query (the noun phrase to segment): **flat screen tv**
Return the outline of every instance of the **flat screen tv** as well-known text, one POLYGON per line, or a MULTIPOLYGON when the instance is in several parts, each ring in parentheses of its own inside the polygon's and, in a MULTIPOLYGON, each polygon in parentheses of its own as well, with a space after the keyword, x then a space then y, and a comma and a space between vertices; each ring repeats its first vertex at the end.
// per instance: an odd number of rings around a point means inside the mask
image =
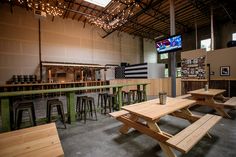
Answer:
POLYGON ((172 52, 174 51, 181 50, 182 48, 182 36, 180 35, 173 35, 175 36, 171 36, 167 38, 161 39, 163 40, 156 41, 156 48, 157 52, 161 54, 162 53, 172 52))

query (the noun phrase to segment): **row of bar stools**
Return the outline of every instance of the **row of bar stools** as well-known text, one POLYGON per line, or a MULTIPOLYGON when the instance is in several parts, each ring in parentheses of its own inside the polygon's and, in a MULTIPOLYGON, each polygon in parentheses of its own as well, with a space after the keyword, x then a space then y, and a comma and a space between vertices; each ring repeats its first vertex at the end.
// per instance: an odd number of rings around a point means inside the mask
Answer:
POLYGON ((61 120, 64 125, 64 126, 66 129, 65 118, 63 106, 63 103, 58 99, 50 99, 52 100, 48 100, 47 103, 47 113, 48 123, 52 122, 51 121, 51 115, 53 108, 55 108, 56 106, 57 110, 58 115, 59 115, 61 116, 61 120))
POLYGON ((94 98, 93 97, 83 96, 78 96, 77 99, 77 104, 76 109, 79 119, 83 119, 84 117, 84 123, 86 123, 87 117, 87 112, 89 112, 91 117, 93 117, 93 113, 94 111, 95 118, 97 121, 96 107, 94 102, 94 98))
POLYGON ((23 111, 28 111, 29 116, 32 126, 36 126, 36 119, 34 107, 34 103, 32 102, 21 102, 23 103, 19 103, 15 110, 15 129, 19 129, 20 127, 20 123, 21 125, 22 119, 23 111))

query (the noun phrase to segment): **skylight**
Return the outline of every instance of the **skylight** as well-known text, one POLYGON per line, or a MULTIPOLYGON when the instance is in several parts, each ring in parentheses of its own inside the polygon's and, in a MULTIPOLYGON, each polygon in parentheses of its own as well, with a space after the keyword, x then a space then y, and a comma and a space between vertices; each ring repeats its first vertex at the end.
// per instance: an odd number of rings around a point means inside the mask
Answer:
POLYGON ((109 4, 111 0, 84 0, 86 1, 93 4, 103 7, 105 7, 109 4))

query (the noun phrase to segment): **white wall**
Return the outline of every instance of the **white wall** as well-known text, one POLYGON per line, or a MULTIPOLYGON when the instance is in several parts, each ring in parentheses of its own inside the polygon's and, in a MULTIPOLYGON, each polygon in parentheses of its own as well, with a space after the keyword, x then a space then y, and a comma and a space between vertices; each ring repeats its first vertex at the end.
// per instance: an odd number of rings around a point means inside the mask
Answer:
POLYGON ((149 63, 148 64, 148 79, 164 78, 165 76, 164 77, 165 71, 165 64, 149 63))
POLYGON ((144 62, 147 63, 157 63, 157 53, 155 47, 155 42, 150 40, 144 39, 143 38, 144 56, 144 62))
POLYGON ((211 79, 223 79, 221 80, 228 79, 236 79, 236 65, 235 61, 236 55, 236 47, 230 47, 232 48, 217 49, 219 50, 209 51, 207 54, 207 63, 211 65, 210 66, 211 72, 214 72, 214 75, 211 75, 211 79), (220 76, 220 67, 222 66, 229 66, 230 68, 230 76, 220 76))
MULTIPOLYGON (((70 62, 81 63, 92 63, 105 65, 106 64, 119 64, 122 62, 133 64, 139 63, 140 57, 140 42, 138 38, 134 38, 128 34, 115 32, 104 39, 100 37, 105 33, 96 27, 86 24, 84 29, 83 27, 83 23, 76 21, 78 20, 64 19, 55 17, 53 22, 51 16, 41 21, 41 39, 42 43, 41 45, 42 61, 70 62)), ((39 51, 38 28, 38 20, 31 11, 27 11, 21 8, 14 6, 12 15, 10 11, 9 5, 0 5, 0 6, 0 80, 0 84, 4 84, 8 80, 14 75, 21 74, 38 74, 39 64, 39 51)))

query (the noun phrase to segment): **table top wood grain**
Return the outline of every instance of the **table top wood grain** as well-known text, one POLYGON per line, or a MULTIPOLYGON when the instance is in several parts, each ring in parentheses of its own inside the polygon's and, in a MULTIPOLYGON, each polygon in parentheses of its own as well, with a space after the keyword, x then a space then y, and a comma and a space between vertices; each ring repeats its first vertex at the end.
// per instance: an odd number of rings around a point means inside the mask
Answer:
POLYGON ((167 101, 165 105, 161 105, 159 99, 159 98, 151 100, 144 102, 139 103, 122 107, 122 109, 128 111, 128 112, 138 116, 145 119, 149 121, 154 121, 168 114, 173 113, 173 112, 189 106, 190 105, 196 102, 195 100, 182 99, 174 98, 167 97, 167 101))
POLYGON ((203 89, 200 89, 196 90, 190 91, 187 93, 194 95, 200 95, 205 96, 203 95, 208 96, 216 96, 216 95, 224 93, 226 90, 222 89, 209 89, 206 91, 203 89))
POLYGON ((41 156, 46 157, 60 157, 64 156, 64 154, 57 131, 55 124, 56 123, 49 123, 51 124, 39 125, 41 126, 32 127, 4 133, 0 134, 0 156, 9 157, 13 156, 22 157, 30 156, 37 157, 41 156))

